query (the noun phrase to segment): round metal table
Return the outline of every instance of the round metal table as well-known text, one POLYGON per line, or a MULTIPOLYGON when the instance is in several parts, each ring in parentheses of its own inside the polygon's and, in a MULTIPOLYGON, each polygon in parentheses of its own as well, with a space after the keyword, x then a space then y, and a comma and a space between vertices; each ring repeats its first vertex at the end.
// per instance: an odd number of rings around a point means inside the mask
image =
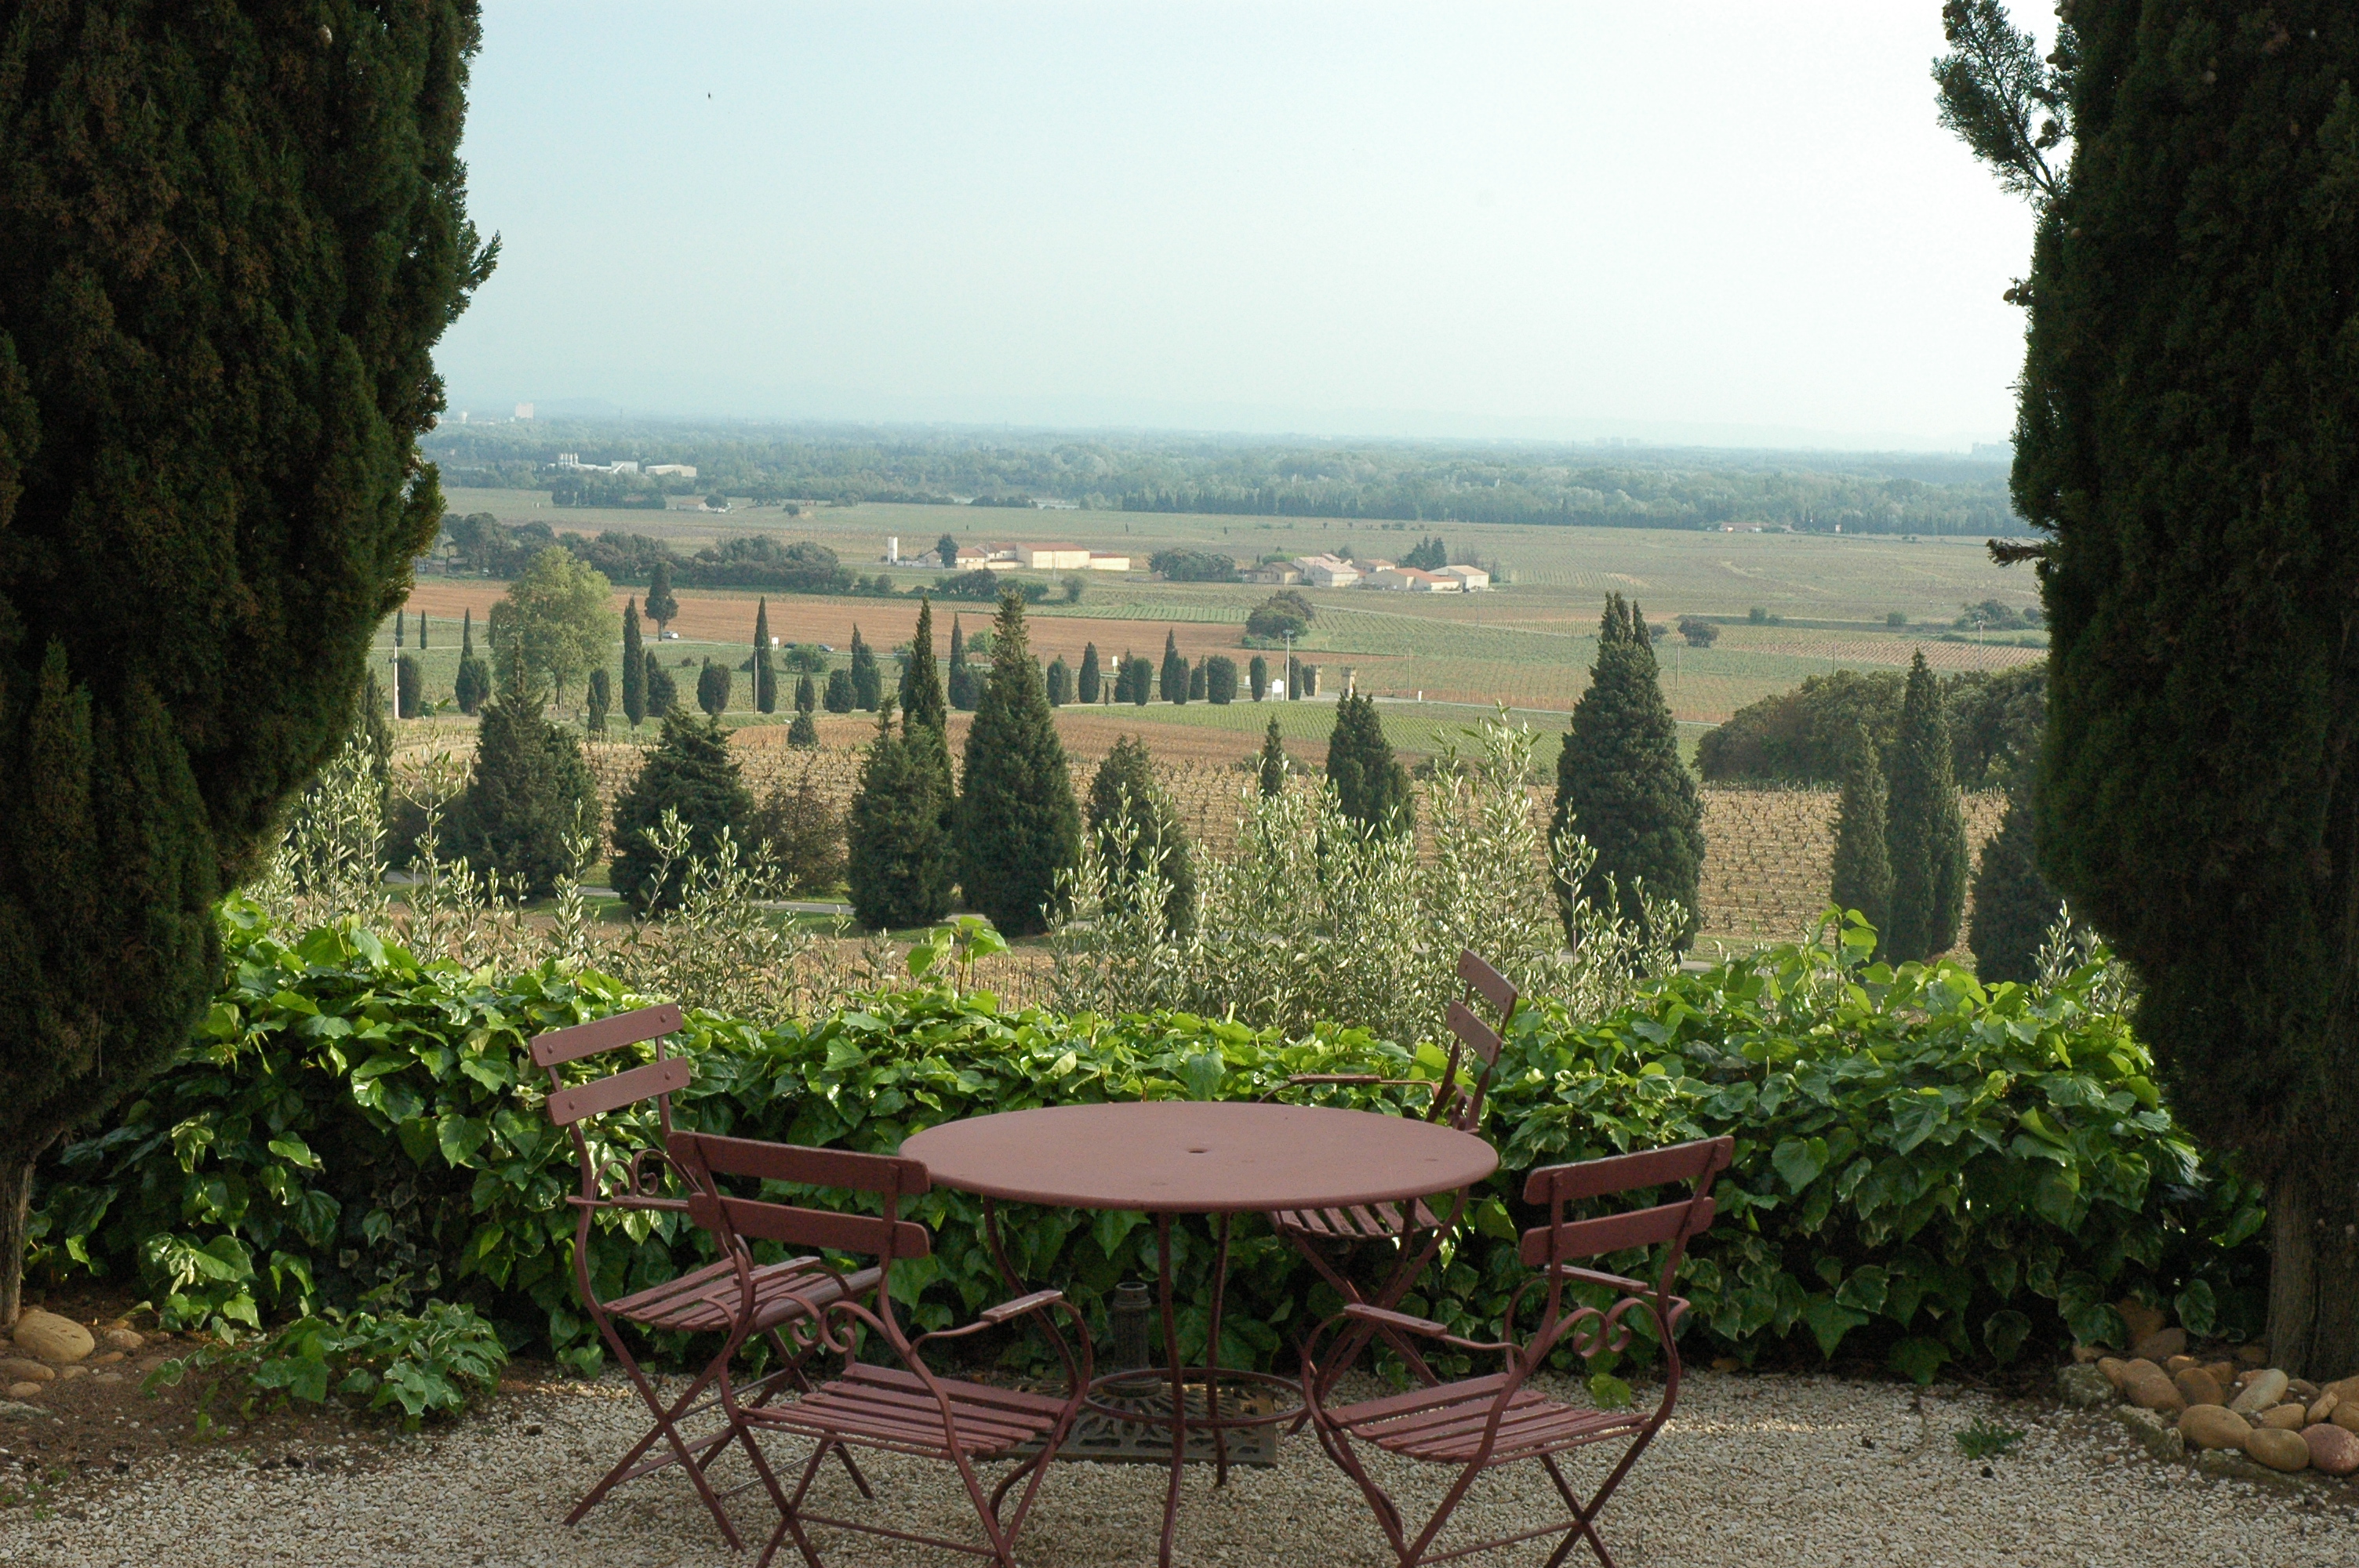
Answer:
MULTIPOLYGON (((1213 1433, 1217 1486, 1226 1483, 1225 1429, 1291 1420, 1291 1411, 1223 1417, 1218 1403, 1222 1379, 1292 1386, 1274 1375, 1219 1367, 1220 1325, 1231 1217, 1238 1213, 1332 1209, 1420 1198, 1469 1186, 1495 1171, 1497 1152, 1481 1138, 1419 1119, 1336 1108, 1242 1102, 1147 1101, 1044 1108, 990 1115, 933 1127, 906 1139, 900 1153, 926 1164, 933 1183, 984 1197, 986 1236, 1011 1289, 1023 1289, 999 1240, 996 1201, 1084 1209, 1146 1212, 1157 1227, 1160 1315, 1169 1371, 1170 1411, 1100 1411, 1171 1426, 1173 1451, 1158 1561, 1170 1563, 1189 1428, 1204 1427, 1213 1433), (1180 1354, 1172 1296, 1170 1222, 1178 1214, 1219 1216, 1205 1367, 1185 1368, 1180 1354), (1189 1414, 1184 1391, 1190 1381, 1204 1388, 1205 1416, 1189 1414)), ((1125 1377, 1118 1371, 1097 1379, 1093 1389, 1125 1377)))

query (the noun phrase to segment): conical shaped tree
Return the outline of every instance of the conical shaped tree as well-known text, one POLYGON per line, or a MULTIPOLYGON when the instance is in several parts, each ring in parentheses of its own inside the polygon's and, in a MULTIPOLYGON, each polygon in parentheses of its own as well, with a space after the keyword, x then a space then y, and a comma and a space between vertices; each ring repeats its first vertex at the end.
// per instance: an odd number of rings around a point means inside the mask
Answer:
POLYGON ((1839 805, 1831 891, 1831 901, 1840 909, 1858 911, 1881 935, 1888 919, 1892 878, 1886 840, 1887 806, 1886 788, 1875 745, 1864 726, 1856 726, 1839 805))
POLYGON ((1020 593, 1004 592, 992 639, 993 665, 966 738, 958 819, 960 881, 965 900, 1009 936, 1044 930, 1058 873, 1078 863, 1081 816, 1072 794, 1067 763, 1046 698, 1039 669, 1030 654, 1020 593))
POLYGON ((648 716, 658 720, 673 712, 679 707, 677 685, 671 672, 664 668, 654 649, 647 649, 644 654, 643 665, 648 716))
POLYGON ((1160 697, 1168 703, 1183 704, 1189 699, 1189 665, 1177 648, 1175 632, 1167 630, 1167 642, 1160 666, 1158 686, 1160 697))
POLYGON ((794 696, 794 708, 798 713, 808 715, 812 713, 818 706, 817 693, 812 676, 806 671, 799 676, 794 696))
POLYGON ((610 677, 603 665, 590 670, 586 688, 586 711, 585 729, 588 733, 603 737, 612 703, 612 686, 610 677))
POLYGON ((393 633, 395 648, 398 650, 404 647, 407 624, 407 609, 397 608, 394 618, 393 633))
POLYGON ((675 860, 667 870, 658 839, 666 810, 674 811, 689 831, 688 854, 706 861, 716 854, 724 829, 738 847, 741 856, 749 851, 748 827, 756 806, 729 749, 728 730, 714 718, 698 719, 676 711, 666 716, 658 743, 647 752, 637 776, 615 801, 612 885, 635 909, 644 914, 674 907, 681 895, 685 867, 675 860))
POLYGON ((1343 812, 1372 831, 1387 835, 1408 832, 1414 824, 1414 809, 1410 781, 1386 735, 1372 697, 1355 694, 1340 699, 1334 727, 1330 738, 1326 774, 1335 787, 1343 812))
POLYGON ((1258 704, 1266 699, 1269 684, 1268 663, 1264 655, 1256 653, 1250 660, 1248 665, 1248 683, 1251 700, 1258 704))
POLYGON ((973 711, 976 706, 978 696, 976 677, 967 663, 960 617, 954 612, 947 665, 947 693, 949 707, 961 711, 973 711))
POLYGON ((733 683, 732 673, 726 665, 706 658, 701 667, 697 686, 697 696, 700 708, 709 716, 716 718, 727 709, 731 697, 733 683))
POLYGON ((1097 769, 1090 787, 1087 825, 1109 867, 1120 866, 1134 878, 1153 868, 1168 883, 1163 906, 1164 920, 1175 931, 1186 931, 1193 918, 1195 890, 1190 848, 1173 802, 1154 773, 1150 754, 1141 740, 1121 736, 1097 769))
POLYGON ((1199 660, 1189 668, 1186 691, 1189 700, 1206 700, 1209 697, 1209 668, 1206 661, 1199 660))
POLYGON ((788 746, 799 749, 810 749, 819 746, 820 738, 811 710, 799 708, 789 725, 787 738, 788 746))
POLYGON ((419 615, 418 631, 418 645, 421 653, 429 649, 429 631, 426 612, 421 609, 419 615))
POLYGON ((912 725, 923 725, 942 732, 947 725, 947 705, 933 652, 933 626, 929 596, 922 598, 910 645, 909 658, 902 672, 899 695, 906 730, 912 725))
POLYGON ((1052 707, 1061 707, 1072 702, 1072 672, 1060 654, 1051 662, 1047 672, 1047 688, 1048 699, 1052 707))
MULTIPOLYGON (((1701 805, 1695 781, 1679 757, 1676 724, 1663 696, 1654 653, 1637 629, 1643 617, 1637 608, 1615 593, 1607 599, 1589 687, 1578 702, 1560 755, 1558 786, 1551 834, 1578 831, 1597 853, 1591 872, 1578 891, 1594 904, 1603 903, 1610 877, 1625 919, 1644 920, 1640 894, 1678 902, 1686 914, 1680 931, 1665 934, 1682 950, 1693 938, 1703 849, 1701 805)), ((1571 934, 1570 900, 1562 913, 1571 934)))
POLYGON ((673 592, 671 566, 669 559, 659 557, 652 567, 648 589, 644 600, 645 614, 658 627, 658 639, 679 612, 678 601, 673 592))
POLYGON ((2027 787, 2013 791, 1998 830, 1983 847, 1973 884, 1973 913, 1968 939, 1979 978, 1987 985, 2007 980, 2027 984, 2038 978, 2039 952, 2060 913, 2061 899, 2038 872, 2035 856, 2033 804, 2027 787))
POLYGON ((452 811, 455 846, 479 872, 497 872, 505 885, 537 898, 549 895, 557 879, 571 871, 574 862, 569 841, 578 835, 598 836, 601 817, 594 782, 573 733, 541 719, 541 695, 512 683, 484 708, 470 780, 452 811))
POLYGON ((847 819, 847 877, 851 902, 859 923, 873 930, 901 929, 938 922, 950 909, 956 855, 947 820, 952 805, 942 787, 949 772, 940 729, 924 721, 908 724, 902 736, 892 732, 890 705, 880 708, 876 735, 869 746, 847 819))
POLYGON ((763 714, 773 714, 777 708, 777 677, 766 616, 766 597, 757 600, 757 613, 755 624, 752 663, 752 678, 756 710, 763 714))
POLYGON ((1265 796, 1274 796, 1283 793, 1289 768, 1289 760, 1283 747, 1277 718, 1273 714, 1268 723, 1257 761, 1256 774, 1259 793, 1265 796))
POLYGON ((830 672, 827 677, 821 700, 826 710, 837 714, 846 714, 854 710, 854 696, 852 681, 847 670, 839 668, 830 672))
POLYGON ((622 634, 621 690, 623 711, 634 732, 645 720, 649 710, 647 668, 647 655, 643 646, 636 599, 626 601, 622 634))
POLYGON ((1077 695, 1080 702, 1086 705, 1095 705, 1100 699, 1100 689, 1103 677, 1098 654, 1093 642, 1090 642, 1085 646, 1080 667, 1077 684, 1077 695))
POLYGON ((461 710, 471 717, 479 714, 484 703, 491 697, 492 684, 488 663, 475 654, 472 630, 472 612, 471 608, 463 612, 461 656, 454 681, 453 697, 461 710))
POLYGON ((1905 691, 1901 726, 1892 752, 1886 841, 1893 872, 1890 913, 1882 951, 1894 963, 1927 959, 1950 950, 1959 934, 1968 869, 1962 815, 1955 784, 1950 735, 1939 688, 1920 650, 1913 658, 1905 691))
POLYGON ((863 710, 875 710, 882 695, 880 670, 873 648, 864 642, 855 622, 852 634, 849 673, 855 708, 863 710))

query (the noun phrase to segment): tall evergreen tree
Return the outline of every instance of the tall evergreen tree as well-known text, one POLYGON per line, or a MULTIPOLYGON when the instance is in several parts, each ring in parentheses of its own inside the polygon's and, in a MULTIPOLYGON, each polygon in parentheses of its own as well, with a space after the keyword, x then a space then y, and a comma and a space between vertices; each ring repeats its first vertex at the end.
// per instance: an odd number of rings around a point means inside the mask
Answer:
POLYGON ((1148 750, 1137 737, 1120 737, 1093 776, 1089 797, 1086 824, 1108 866, 1120 866, 1135 877, 1153 866, 1168 884, 1163 905, 1164 919, 1175 930, 1186 930, 1193 917, 1195 891, 1190 848, 1173 802, 1156 776, 1148 750))
MULTIPOLYGON (((2142 984, 2138 1031, 2154 1046, 2174 1113, 2201 1145, 2236 1153, 2243 1174, 2267 1187, 2270 1230, 2269 1364, 2300 1376, 2339 1377, 2359 1359, 2359 678, 2351 613, 2359 593, 2359 378, 2352 371, 2353 312, 2359 297, 2359 31, 2348 5, 2297 0, 2268 8, 2082 2, 2055 53, 2073 151, 2070 177, 2047 179, 1976 105, 2011 105, 2008 74, 1981 71, 1966 38, 1945 64, 1971 92, 1944 94, 1945 118, 2040 208, 2028 279, 2011 296, 2030 307, 2012 489, 2018 513, 2052 535, 2038 551, 2050 644, 2049 719, 2036 805, 2039 868, 2134 967, 2142 984)), ((1958 26, 2006 24, 1962 7, 1958 26)))
POLYGON ((398 659, 396 666, 397 687, 396 705, 398 717, 406 719, 419 718, 422 695, 422 672, 417 656, 404 653, 398 659))
POLYGON ((647 656, 643 646, 636 599, 626 601, 622 632, 621 688, 622 705, 625 718, 634 732, 645 721, 649 710, 647 672, 647 656))
POLYGON ((471 717, 476 716, 492 693, 488 665, 477 656, 474 650, 472 627, 472 609, 462 611, 462 639, 460 660, 454 681, 453 698, 463 713, 471 717))
POLYGON ((2026 984, 2038 978, 2039 952, 2060 911, 2061 900, 2038 871, 2035 855, 2033 806, 2027 785, 2013 790, 1997 832, 1983 846, 1973 883, 1973 915, 1968 940, 1979 978, 1987 985, 2009 980, 2026 984))
POLYGON ((1189 699, 1189 665, 1176 647, 1176 633, 1167 630, 1167 641, 1159 673, 1159 696, 1166 703, 1183 704, 1189 699))
POLYGON ((1248 670, 1249 689, 1252 701, 1258 703, 1266 699, 1269 685, 1268 664, 1264 654, 1256 654, 1249 660, 1248 670))
POLYGON ((1954 779, 1950 735, 1940 692, 1921 651, 1914 656, 1905 690, 1901 727, 1892 752, 1886 839, 1892 872, 1890 912, 1882 951, 1894 963, 1928 959, 1947 951, 1957 941, 1969 869, 1962 815, 1954 779))
POLYGON ((612 703, 612 687, 610 678, 604 667, 600 665, 590 672, 587 682, 586 719, 585 727, 588 733, 603 737, 612 703))
POLYGON ((689 833, 689 855, 707 861, 716 854, 724 829, 744 854, 749 850, 748 831, 755 804, 730 753, 728 730, 713 716, 701 720, 676 711, 666 716, 658 744, 647 752, 638 774, 615 800, 612 886, 636 910, 644 914, 677 906, 686 868, 674 861, 667 874, 657 839, 666 810, 675 811, 689 833))
POLYGON ((961 885, 967 903, 987 915, 1001 932, 1013 936, 1044 930, 1058 872, 1077 864, 1081 817, 1073 797, 1067 763, 1029 648, 1020 592, 1003 592, 992 640, 993 665, 967 734, 958 816, 961 885))
MULTIPOLYGON (((1576 829, 1597 853, 1591 873, 1579 891, 1593 903, 1603 903, 1610 876, 1625 918, 1644 919, 1640 893, 1678 901, 1686 913, 1683 927, 1669 935, 1682 949, 1693 939, 1703 849, 1701 801, 1694 779, 1679 757, 1676 725, 1660 688, 1658 668, 1651 646, 1639 632, 1643 612, 1618 593, 1609 596, 1603 617, 1590 685, 1577 703, 1560 753, 1551 835, 1576 829)), ((1570 901, 1563 913, 1571 935, 1570 901)))
POLYGON ((709 716, 716 718, 726 710, 730 700, 733 683, 732 675, 727 666, 708 657, 701 663, 697 684, 697 697, 699 707, 709 716))
POLYGON ((1093 705, 1099 701, 1102 674, 1098 654, 1093 641, 1086 644, 1081 664, 1077 684, 1077 694, 1080 703, 1093 705))
POLYGON ((394 619, 394 645, 397 651, 406 646, 405 640, 407 622, 407 613, 406 609, 397 607, 394 619))
POLYGON ((556 879, 573 869, 570 841, 578 835, 599 836, 600 816, 597 792, 577 736, 541 717, 543 694, 512 681, 484 709, 470 780, 452 810, 455 846, 477 871, 497 872, 505 885, 537 898, 549 895, 556 879))
POLYGON ((1831 900, 1838 908, 1859 911, 1881 935, 1888 921, 1892 878, 1886 846, 1887 797, 1875 742, 1864 726, 1856 726, 1840 799, 1831 889, 1831 900))
POLYGON ((1060 654, 1051 662, 1047 672, 1047 692, 1051 707, 1063 707, 1072 700, 1072 674, 1060 654))
POLYGON ((419 647, 421 652, 428 651, 429 644, 429 624, 426 612, 421 609, 419 620, 419 647))
POLYGON ((1187 694, 1190 700, 1206 700, 1209 695, 1209 671, 1207 663, 1201 659, 1190 667, 1187 685, 1187 694))
POLYGON ((1209 655, 1203 665, 1206 679, 1206 697, 1212 704, 1223 706, 1233 704, 1237 689, 1237 671, 1234 660, 1225 655, 1209 655))
MULTIPOLYGON (((809 749, 818 746, 820 739, 812 711, 808 708, 798 708, 788 727, 788 743, 791 748, 809 749)), ((806 676, 804 679, 807 684, 810 677, 806 676)))
POLYGON ((1290 762, 1282 744, 1277 718, 1272 713, 1257 761, 1256 773, 1259 793, 1265 796, 1274 796, 1283 793, 1290 762))
POLYGON ((223 974, 214 904, 270 852, 283 811, 348 736, 377 628, 399 606, 444 511, 437 477, 415 444, 443 404, 430 351, 494 261, 468 221, 459 146, 479 17, 471 0, 367 8, 350 35, 322 40, 314 15, 278 8, 61 4, 10 7, 0 36, 0 768, 10 806, 0 817, 0 1324, 16 1319, 32 1164, 65 1129, 96 1117, 184 1046, 223 974))
POLYGON ((899 929, 938 922, 950 909, 956 856, 949 824, 951 804, 943 788, 949 771, 940 727, 921 719, 906 721, 903 734, 893 733, 891 706, 880 707, 877 731, 867 751, 847 818, 847 881, 855 916, 863 925, 875 930, 899 929))
POLYGON ((794 697, 794 708, 799 714, 811 714, 817 707, 817 694, 812 676, 807 672, 799 675, 794 697))
POLYGON ((671 568, 669 559, 659 556, 654 563, 644 603, 645 613, 658 628, 658 640, 679 612, 678 601, 673 591, 671 568))
POLYGON ((659 719, 672 713, 678 707, 677 687, 671 673, 663 667, 655 649, 645 649, 643 659, 644 682, 647 695, 647 710, 649 717, 659 719))
POLYGON ((855 708, 862 710, 875 710, 882 695, 881 675, 873 647, 865 643, 856 624, 853 627, 849 671, 855 708))
POLYGON ((909 657, 903 669, 899 694, 905 727, 921 723, 941 732, 947 726, 947 706, 933 653, 933 628, 929 596, 922 597, 918 620, 912 636, 909 657))
POLYGON ((824 687, 823 705, 830 713, 845 714, 853 711, 855 707, 853 687, 848 670, 838 668, 829 673, 824 687))
POLYGON ((777 707, 777 677, 766 616, 766 600, 765 597, 758 600, 755 627, 752 663, 752 680, 756 711, 766 715, 775 713, 777 707))
POLYGON ((975 676, 967 664, 960 617, 954 613, 949 648, 947 680, 949 706, 961 711, 973 711, 976 707, 979 694, 975 676))
POLYGON ((1409 777, 1392 749, 1371 697, 1356 695, 1341 698, 1329 744, 1326 775, 1334 785, 1343 812, 1370 830, 1387 835, 1408 832, 1414 824, 1414 804, 1409 777))

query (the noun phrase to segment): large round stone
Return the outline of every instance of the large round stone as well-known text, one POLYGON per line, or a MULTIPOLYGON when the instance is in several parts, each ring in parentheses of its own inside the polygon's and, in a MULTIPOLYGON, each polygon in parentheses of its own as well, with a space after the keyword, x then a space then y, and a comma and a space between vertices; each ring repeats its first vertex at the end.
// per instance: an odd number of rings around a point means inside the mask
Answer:
POLYGON ((2242 1449, 2255 1430, 2242 1416, 2220 1405, 2201 1405, 2189 1408, 2180 1418, 2178 1428, 2189 1447, 2205 1449, 2242 1449))
POLYGON ((2300 1434, 2309 1450, 2311 1465, 2323 1473, 2337 1476, 2346 1476, 2359 1470, 2359 1434, 2332 1424, 2317 1424, 2305 1429, 2300 1434))
POLYGON ((2122 1396, 2141 1410, 2160 1411, 2174 1415, 2187 1408, 2187 1400, 2180 1393, 2178 1385, 2163 1375, 2162 1369, 2150 1361, 2132 1361, 2127 1378, 2122 1379, 2122 1396))
POLYGON ((2199 1367, 2189 1367, 2178 1371, 2173 1380, 2185 1403, 2190 1407, 2201 1405, 2221 1405, 2226 1402, 2223 1390, 2209 1372, 2199 1367))
POLYGON ((2345 1395, 2335 1406, 2327 1418, 2332 1424, 2347 1431, 2359 1433, 2359 1400, 2345 1395))
POLYGON ((2095 1364, 2098 1369, 2117 1390, 2124 1387, 2130 1364, 2126 1359, 2111 1357, 2104 1357, 2098 1359, 2095 1364))
POLYGON ((54 1365, 70 1365, 86 1359, 95 1349, 95 1340, 88 1329, 64 1317, 37 1309, 23 1311, 12 1333, 17 1350, 30 1358, 54 1365))
POLYGON ((2280 1370, 2270 1368, 2255 1372, 2228 1405, 2236 1413, 2249 1417, 2281 1402, 2289 1382, 2288 1375, 2280 1370))
POLYGON ((2299 1403, 2286 1403, 2259 1413, 2256 1420, 2256 1425, 2298 1433, 2309 1424, 2305 1407, 2299 1403))
POLYGON ((2272 1469, 2282 1472, 2299 1471, 2309 1467, 2310 1458, 2309 1446, 2299 1433, 2268 1427, 2258 1427, 2251 1431, 2243 1446, 2247 1455, 2272 1469))

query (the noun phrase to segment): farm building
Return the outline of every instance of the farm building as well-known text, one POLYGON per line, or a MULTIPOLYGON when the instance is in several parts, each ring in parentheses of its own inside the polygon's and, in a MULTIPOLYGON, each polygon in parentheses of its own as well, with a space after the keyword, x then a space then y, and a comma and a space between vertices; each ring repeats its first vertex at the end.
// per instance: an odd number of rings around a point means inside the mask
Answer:
POLYGON ((1326 588, 1350 587, 1359 582, 1362 575, 1358 568, 1349 561, 1330 554, 1297 557, 1293 563, 1301 572, 1304 579, 1312 586, 1326 588))

